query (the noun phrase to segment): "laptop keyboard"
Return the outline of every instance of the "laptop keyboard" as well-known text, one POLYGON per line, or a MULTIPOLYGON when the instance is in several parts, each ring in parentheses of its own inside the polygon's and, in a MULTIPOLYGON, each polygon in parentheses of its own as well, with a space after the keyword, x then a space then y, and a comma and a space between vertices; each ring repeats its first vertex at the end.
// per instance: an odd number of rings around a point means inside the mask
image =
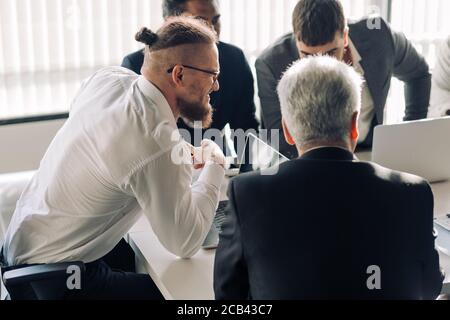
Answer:
POLYGON ((222 225, 225 220, 226 216, 226 208, 228 204, 228 200, 225 201, 220 201, 219 204, 218 208, 216 211, 216 215, 215 215, 213 223, 214 225, 217 229, 220 234, 222 230, 222 225))
POLYGON ((203 249, 215 249, 218 245, 219 239, 219 235, 222 231, 222 226, 226 218, 226 212, 225 210, 229 201, 221 201, 216 211, 216 214, 214 218, 213 223, 202 245, 203 249))
POLYGON ((450 231, 450 216, 448 215, 444 217, 435 218, 434 221, 437 224, 448 231, 450 231))

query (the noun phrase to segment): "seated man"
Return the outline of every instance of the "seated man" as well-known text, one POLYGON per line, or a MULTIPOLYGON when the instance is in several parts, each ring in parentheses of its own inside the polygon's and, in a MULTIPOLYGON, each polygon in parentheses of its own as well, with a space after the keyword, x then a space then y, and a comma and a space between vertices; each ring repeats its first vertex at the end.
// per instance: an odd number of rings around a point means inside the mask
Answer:
MULTIPOLYGON (((365 80, 362 91, 362 107, 359 120, 360 134, 358 141, 359 147, 371 148, 374 127, 379 124, 383 124, 384 113, 392 75, 405 82, 405 93, 406 111, 404 120, 415 120, 427 117, 430 95, 431 77, 427 63, 403 34, 392 31, 387 23, 380 18, 365 19, 347 23, 340 0, 300 0, 293 12, 293 32, 282 37, 262 53, 256 62, 256 67, 263 122, 266 129, 281 130, 281 117, 280 106, 276 91, 276 87, 284 71, 296 60, 312 55, 330 55, 351 65, 365 80)), ((295 149, 287 143, 281 133, 279 144, 280 151, 291 159, 298 155, 295 149)))
POLYGON ((431 96, 429 116, 433 118, 446 116, 450 116, 450 36, 438 47, 436 63, 433 73, 431 96))
POLYGON ((68 120, 53 140, 32 180, 25 189, 19 201, 7 232, 3 250, 3 259, 7 266, 20 268, 24 265, 79 261, 86 263, 86 271, 79 288, 66 291, 65 298, 100 299, 158 299, 162 297, 149 275, 117 271, 108 262, 112 250, 142 215, 146 216, 159 240, 170 252, 181 257, 190 257, 198 251, 210 228, 218 202, 220 186, 224 175, 222 150, 209 141, 202 142, 205 166, 197 182, 192 185, 192 162, 190 150, 180 137, 175 121, 181 116, 208 124, 212 115, 208 95, 218 88, 217 77, 219 70, 216 35, 200 21, 187 18, 175 18, 166 22, 156 34, 144 27, 135 37, 146 45, 145 59, 142 77, 122 67, 111 67, 100 70, 85 82, 73 102, 68 120), (182 65, 190 65, 213 71, 215 76, 190 70, 182 65))
POLYGON ((418 177, 384 168, 373 163, 359 161, 353 154, 358 140, 358 119, 361 101, 361 79, 351 67, 330 57, 311 57, 295 63, 284 75, 278 87, 283 117, 283 125, 286 141, 299 150, 300 158, 281 164, 277 174, 272 176, 262 175, 256 172, 239 176, 231 181, 228 192, 230 201, 227 220, 223 225, 215 260, 214 285, 216 299, 424 299, 434 299, 439 295, 443 279, 439 266, 439 258, 434 246, 433 221, 433 194, 427 182, 418 177))
MULTIPOLYGON (((257 130, 259 125, 255 117, 254 90, 253 76, 242 50, 232 45, 223 42, 219 42, 218 47, 221 72, 219 79, 220 86, 219 90, 211 94, 211 104, 213 108, 213 121, 210 128, 222 130, 228 123, 233 130, 241 129, 245 131, 252 129, 257 130)), ((172 16, 192 16, 204 21, 220 36, 220 11, 218 0, 163 0, 163 13, 165 19, 172 16)), ((134 71, 139 74, 143 63, 143 50, 140 50, 127 56, 123 59, 122 66, 134 71)), ((178 123, 179 128, 186 130, 190 133, 190 143, 197 145, 199 141, 194 141, 194 131, 192 128, 192 124, 186 125, 184 119, 180 119, 178 123)), ((201 136, 201 130, 196 136, 201 136)))

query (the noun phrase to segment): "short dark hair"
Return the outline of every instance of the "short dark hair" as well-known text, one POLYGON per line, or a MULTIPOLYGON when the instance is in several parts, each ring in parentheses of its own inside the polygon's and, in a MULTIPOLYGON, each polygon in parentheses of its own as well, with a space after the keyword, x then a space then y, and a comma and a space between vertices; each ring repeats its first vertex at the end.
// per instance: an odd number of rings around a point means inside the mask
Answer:
POLYGON ((163 12, 163 17, 166 18, 174 16, 178 16, 182 14, 185 10, 185 4, 190 0, 163 0, 162 6, 163 12))
POLYGON ((340 31, 343 35, 346 25, 346 21, 342 4, 339 0, 300 0, 295 7, 293 14, 293 26, 294 34, 298 40, 309 46, 317 46, 326 44, 334 40, 336 32, 340 31))
POLYGON ((156 33, 144 27, 135 36, 136 41, 144 43, 150 52, 166 49, 186 44, 213 44, 217 43, 217 37, 216 33, 200 20, 187 17, 170 17, 156 33))

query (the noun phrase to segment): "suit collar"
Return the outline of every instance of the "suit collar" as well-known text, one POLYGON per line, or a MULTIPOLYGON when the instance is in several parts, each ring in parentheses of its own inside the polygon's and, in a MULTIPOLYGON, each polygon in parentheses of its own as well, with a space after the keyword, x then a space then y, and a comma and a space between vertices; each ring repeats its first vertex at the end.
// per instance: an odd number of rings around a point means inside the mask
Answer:
MULTIPOLYGON (((358 54, 354 57, 361 66, 363 71, 370 70, 373 66, 370 64, 373 59, 369 59, 372 54, 369 42, 365 39, 359 37, 358 33, 352 32, 352 29, 350 25, 350 32, 349 36, 350 42, 350 49, 353 54, 358 54)), ((364 74, 368 74, 365 71, 364 74)))
POLYGON ((358 51, 354 45, 354 44, 351 38, 349 36, 349 49, 352 55, 352 59, 354 64, 357 63, 359 64, 361 62, 362 58, 358 51))
POLYGON ((357 157, 351 152, 342 148, 336 147, 319 147, 321 148, 316 148, 308 151, 301 156, 300 159, 309 160, 317 160, 338 161, 358 161, 357 157))
POLYGON ((374 45, 370 42, 370 38, 368 38, 366 33, 361 31, 356 24, 349 23, 349 36, 356 51, 359 53, 360 59, 359 63, 361 67, 366 82, 374 103, 375 109, 378 112, 383 112, 385 101, 380 93, 383 92, 383 82, 380 82, 377 77, 379 68, 378 64, 380 59, 376 56, 379 55, 378 50, 374 50, 374 45))
POLYGON ((296 61, 300 59, 300 58, 296 42, 296 40, 293 32, 291 35, 290 43, 291 49, 290 47, 290 52, 292 61, 296 61))
POLYGON ((371 53, 371 48, 373 51, 373 47, 371 47, 371 44, 370 39, 368 39, 366 34, 362 34, 355 23, 350 22, 349 25, 349 38, 351 39, 354 46, 361 56, 363 58, 367 55, 371 53))

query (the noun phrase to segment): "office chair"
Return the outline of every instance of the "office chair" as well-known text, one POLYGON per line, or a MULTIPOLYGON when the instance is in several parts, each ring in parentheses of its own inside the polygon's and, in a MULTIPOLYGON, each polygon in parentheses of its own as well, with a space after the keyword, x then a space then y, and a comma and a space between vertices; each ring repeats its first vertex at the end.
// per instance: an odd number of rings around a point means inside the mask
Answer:
POLYGON ((67 292, 67 281, 70 276, 69 268, 76 266, 81 273, 81 278, 84 276, 85 266, 83 262, 67 262, 65 263, 46 264, 36 265, 31 265, 16 269, 9 267, 2 267, 1 272, 2 280, 5 287, 9 294, 6 300, 61 300, 67 292))

